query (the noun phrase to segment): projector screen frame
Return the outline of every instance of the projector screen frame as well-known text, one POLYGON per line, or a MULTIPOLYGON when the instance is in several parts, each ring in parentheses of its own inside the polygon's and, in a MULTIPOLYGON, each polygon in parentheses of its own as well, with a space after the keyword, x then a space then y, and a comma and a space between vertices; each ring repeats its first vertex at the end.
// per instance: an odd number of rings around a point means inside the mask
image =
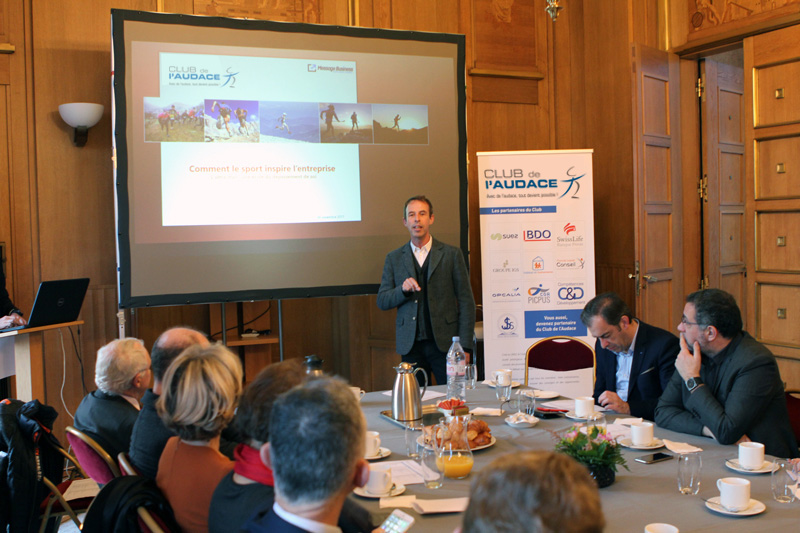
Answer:
MULTIPOLYGON (((378 279, 373 283, 290 288, 258 289, 134 296, 131 289, 131 242, 127 131, 129 117, 126 91, 125 22, 132 21, 159 24, 171 24, 240 30, 303 33, 384 39, 448 43, 456 46, 456 84, 458 147, 458 209, 460 216, 459 245, 469 266, 468 199, 466 117, 465 35, 314 24, 157 13, 116 9, 111 9, 113 70, 112 75, 114 138, 114 163, 118 292, 119 308, 127 308, 195 304, 208 304, 228 302, 376 294, 379 286, 378 279)), ((395 246, 387 244, 386 253, 395 246)), ((398 198, 396 202, 401 203, 406 198, 398 198)))

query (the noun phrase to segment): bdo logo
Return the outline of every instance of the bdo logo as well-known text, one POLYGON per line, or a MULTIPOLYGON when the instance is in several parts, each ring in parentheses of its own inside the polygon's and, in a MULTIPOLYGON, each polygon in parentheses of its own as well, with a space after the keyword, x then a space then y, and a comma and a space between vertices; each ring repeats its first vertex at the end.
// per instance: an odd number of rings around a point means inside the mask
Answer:
POLYGON ((525 230, 524 235, 524 240, 527 242, 547 242, 551 241, 552 234, 550 230, 525 230))

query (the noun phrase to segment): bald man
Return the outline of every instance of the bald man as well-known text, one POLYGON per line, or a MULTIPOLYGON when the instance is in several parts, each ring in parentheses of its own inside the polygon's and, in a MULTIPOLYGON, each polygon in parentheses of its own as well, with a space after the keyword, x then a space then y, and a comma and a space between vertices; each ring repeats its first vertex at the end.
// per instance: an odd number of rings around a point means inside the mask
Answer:
POLYGON ((167 330, 160 335, 154 344, 151 353, 153 380, 153 388, 147 390, 142 398, 142 407, 133 429, 130 445, 130 459, 136 469, 144 476, 154 479, 157 473, 159 460, 168 439, 176 434, 166 428, 157 413, 155 405, 162 391, 162 379, 171 362, 187 348, 194 345, 208 346, 210 342, 204 334, 194 329, 183 327, 175 327, 167 330))

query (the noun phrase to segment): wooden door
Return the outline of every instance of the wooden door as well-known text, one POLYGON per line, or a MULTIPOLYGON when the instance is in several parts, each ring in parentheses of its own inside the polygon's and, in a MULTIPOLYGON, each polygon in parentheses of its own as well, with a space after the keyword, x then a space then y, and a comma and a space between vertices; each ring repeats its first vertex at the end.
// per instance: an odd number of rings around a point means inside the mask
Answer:
POLYGON ((637 284, 637 313, 645 322, 673 331, 680 318, 683 309, 682 278, 681 197, 679 123, 679 62, 677 56, 635 43, 632 48, 634 78, 633 83, 634 131, 633 142, 635 185, 634 197, 636 206, 635 227, 635 252, 637 268, 634 274, 637 284))
POLYGON ((749 272, 747 317, 750 332, 777 356, 782 378, 792 388, 797 388, 800 381, 800 253, 800 139, 800 24, 744 39, 746 172, 746 218, 748 242, 755 243, 746 256, 749 272))
POLYGON ((700 105, 701 117, 703 180, 701 184, 703 231, 703 286, 722 289, 734 295, 741 309, 747 309, 746 292, 746 268, 745 259, 748 248, 745 237, 744 144, 744 126, 743 122, 744 94, 743 67, 736 64, 736 55, 729 55, 732 64, 708 58, 701 61, 700 66, 704 87, 700 105))

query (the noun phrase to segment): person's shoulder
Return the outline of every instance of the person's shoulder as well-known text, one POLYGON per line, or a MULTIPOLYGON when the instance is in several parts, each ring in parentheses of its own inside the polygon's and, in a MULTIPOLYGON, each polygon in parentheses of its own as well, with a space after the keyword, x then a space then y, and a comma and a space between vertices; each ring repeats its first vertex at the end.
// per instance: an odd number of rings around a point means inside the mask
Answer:
POLYGON ((436 239, 437 238, 433 238, 432 246, 432 250, 436 249, 444 253, 454 254, 461 253, 461 249, 457 247, 436 239))
POLYGON ((763 344, 755 339, 747 332, 743 332, 742 339, 731 355, 733 357, 745 359, 753 363, 776 363, 775 357, 771 351, 763 344))
POLYGON ((408 241, 405 241, 402 245, 395 249, 390 251, 387 255, 387 257, 396 258, 401 256, 405 253, 411 251, 410 245, 408 241))

